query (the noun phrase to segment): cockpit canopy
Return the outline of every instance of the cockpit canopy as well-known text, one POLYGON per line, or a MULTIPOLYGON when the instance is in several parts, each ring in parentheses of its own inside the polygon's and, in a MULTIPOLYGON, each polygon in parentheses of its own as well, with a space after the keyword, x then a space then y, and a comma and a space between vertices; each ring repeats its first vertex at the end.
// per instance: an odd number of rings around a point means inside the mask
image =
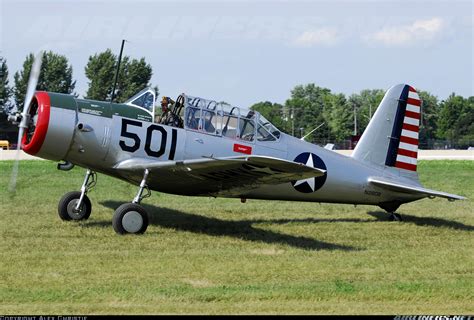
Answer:
MULTIPOLYGON (((249 141, 277 141, 280 137, 280 131, 259 113, 255 111, 237 107, 224 102, 219 102, 202 98, 181 94, 168 111, 171 114, 161 116, 162 123, 167 125, 184 126, 185 129, 200 131, 208 134, 249 141)), ((144 109, 149 112, 153 119, 159 118, 155 112, 156 95, 154 90, 150 88, 146 88, 125 102, 128 105, 144 109)), ((156 112, 162 112, 160 107, 156 112)))
POLYGON ((241 108, 230 105, 224 102, 218 102, 197 97, 189 96, 185 96, 184 121, 184 126, 189 129, 201 131, 210 134, 248 141, 277 141, 280 137, 280 131, 261 115, 255 111, 241 108))
POLYGON ((141 91, 123 103, 134 106, 142 108, 146 110, 153 115, 155 112, 155 108, 156 94, 154 89, 150 88, 146 88, 141 91))

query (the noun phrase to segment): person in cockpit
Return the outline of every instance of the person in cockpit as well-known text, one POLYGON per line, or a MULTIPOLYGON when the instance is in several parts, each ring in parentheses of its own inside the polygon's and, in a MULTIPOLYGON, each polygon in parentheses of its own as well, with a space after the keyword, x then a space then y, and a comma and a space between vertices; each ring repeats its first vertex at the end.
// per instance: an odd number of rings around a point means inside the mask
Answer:
POLYGON ((172 107, 175 103, 176 102, 169 97, 163 96, 162 99, 161 103, 161 107, 162 113, 157 122, 161 124, 167 124, 167 121, 171 114, 171 111, 172 107))

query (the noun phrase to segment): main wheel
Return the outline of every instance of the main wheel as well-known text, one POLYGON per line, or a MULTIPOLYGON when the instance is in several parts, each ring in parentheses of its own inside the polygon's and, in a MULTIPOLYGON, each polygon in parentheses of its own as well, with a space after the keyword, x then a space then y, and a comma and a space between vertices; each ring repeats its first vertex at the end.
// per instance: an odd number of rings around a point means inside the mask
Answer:
POLYGON ((147 212, 143 207, 138 204, 132 203, 126 203, 118 207, 115 212, 113 216, 112 223, 114 229, 117 234, 141 234, 145 232, 148 226, 149 221, 147 212))
POLYGON ((80 198, 81 192, 75 191, 71 192, 67 193, 60 199, 58 206, 58 211, 59 217, 63 220, 67 221, 72 220, 84 220, 88 219, 91 213, 92 206, 89 198, 85 195, 84 195, 82 203, 78 211, 75 208, 80 198))

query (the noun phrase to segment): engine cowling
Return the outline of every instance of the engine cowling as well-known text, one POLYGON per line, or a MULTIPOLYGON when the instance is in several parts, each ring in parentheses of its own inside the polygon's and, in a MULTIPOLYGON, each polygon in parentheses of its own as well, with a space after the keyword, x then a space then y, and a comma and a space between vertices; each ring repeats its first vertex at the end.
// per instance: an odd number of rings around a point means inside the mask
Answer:
POLYGON ((64 159, 71 145, 77 120, 77 110, 75 98, 69 95, 44 92, 38 90, 35 94, 30 105, 30 109, 29 113, 32 120, 30 126, 26 129, 22 139, 22 148, 26 153, 46 159, 57 161, 64 159))

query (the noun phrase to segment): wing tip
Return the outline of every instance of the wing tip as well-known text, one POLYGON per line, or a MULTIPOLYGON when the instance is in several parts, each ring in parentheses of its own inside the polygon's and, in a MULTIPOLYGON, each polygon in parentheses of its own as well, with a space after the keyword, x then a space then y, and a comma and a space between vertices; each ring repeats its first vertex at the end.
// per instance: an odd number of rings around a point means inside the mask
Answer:
POLYGON ((464 200, 468 200, 468 198, 463 196, 455 195, 453 195, 449 198, 448 199, 449 201, 464 200))

